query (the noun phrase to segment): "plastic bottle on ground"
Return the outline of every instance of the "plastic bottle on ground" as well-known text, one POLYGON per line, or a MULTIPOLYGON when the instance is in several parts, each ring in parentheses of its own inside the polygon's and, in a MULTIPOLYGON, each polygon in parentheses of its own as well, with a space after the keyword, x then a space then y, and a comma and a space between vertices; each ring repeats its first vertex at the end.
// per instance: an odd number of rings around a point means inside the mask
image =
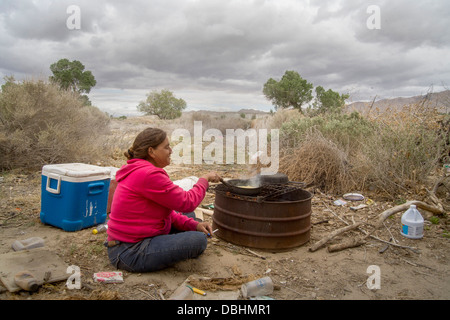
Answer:
POLYGON ((28 271, 23 271, 18 273, 17 273, 14 278, 16 285, 23 289, 23 290, 30 291, 36 291, 39 287, 39 285, 34 275, 32 274, 28 271))
POLYGON ((402 215, 401 220, 402 227, 401 230, 401 234, 406 237, 412 239, 419 239, 423 237, 424 221, 423 217, 417 209, 415 205, 411 205, 409 209, 402 215))
POLYGON ((44 241, 42 238, 38 237, 33 237, 23 240, 18 240, 14 241, 12 245, 12 249, 15 251, 27 250, 44 246, 44 241))
POLYGON ((170 296, 169 300, 192 300, 193 298, 193 290, 192 290, 184 284, 181 285, 181 286, 176 289, 174 293, 170 296))
POLYGON ((243 284, 241 287, 242 294, 244 298, 250 297, 263 296, 270 294, 273 292, 273 283, 271 278, 269 277, 262 277, 264 278, 257 279, 253 281, 243 284))
POLYGON ((107 228, 108 230, 108 225, 106 224, 102 224, 98 226, 94 229, 93 229, 92 233, 94 234, 103 233, 101 232, 106 232, 107 228))

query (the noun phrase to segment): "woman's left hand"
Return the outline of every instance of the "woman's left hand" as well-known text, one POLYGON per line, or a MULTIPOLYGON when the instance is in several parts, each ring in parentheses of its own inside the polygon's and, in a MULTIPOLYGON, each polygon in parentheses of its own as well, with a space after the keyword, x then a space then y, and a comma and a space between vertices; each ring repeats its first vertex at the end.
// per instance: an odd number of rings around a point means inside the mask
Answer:
POLYGON ((211 225, 207 222, 199 222, 197 226, 197 231, 203 232, 204 233, 209 236, 213 235, 212 234, 212 229, 211 225))

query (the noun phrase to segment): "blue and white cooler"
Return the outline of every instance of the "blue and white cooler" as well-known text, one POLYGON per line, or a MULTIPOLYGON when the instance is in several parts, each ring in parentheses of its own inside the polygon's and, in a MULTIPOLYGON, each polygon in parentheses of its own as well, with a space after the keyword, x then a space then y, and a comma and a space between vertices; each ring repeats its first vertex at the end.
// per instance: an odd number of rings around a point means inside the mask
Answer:
POLYGON ((45 165, 42 169, 41 194, 41 207, 40 218, 42 223, 51 225, 62 229, 65 231, 76 231, 105 222, 107 217, 107 207, 111 173, 109 168, 79 163, 63 164, 45 165))

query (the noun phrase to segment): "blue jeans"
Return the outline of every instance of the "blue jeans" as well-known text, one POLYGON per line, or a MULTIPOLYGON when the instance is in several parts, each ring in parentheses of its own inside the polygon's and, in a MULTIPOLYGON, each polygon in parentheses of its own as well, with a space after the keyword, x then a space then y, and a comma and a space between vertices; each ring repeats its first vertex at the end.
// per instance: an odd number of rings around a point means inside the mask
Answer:
POLYGON ((131 272, 150 272, 160 270, 173 265, 178 262, 184 260, 198 257, 206 249, 207 243, 206 235, 202 232, 194 231, 178 231, 172 229, 171 233, 167 235, 161 235, 145 239, 137 243, 127 243, 123 242, 115 246, 108 248, 108 256, 112 265, 119 269, 131 272))

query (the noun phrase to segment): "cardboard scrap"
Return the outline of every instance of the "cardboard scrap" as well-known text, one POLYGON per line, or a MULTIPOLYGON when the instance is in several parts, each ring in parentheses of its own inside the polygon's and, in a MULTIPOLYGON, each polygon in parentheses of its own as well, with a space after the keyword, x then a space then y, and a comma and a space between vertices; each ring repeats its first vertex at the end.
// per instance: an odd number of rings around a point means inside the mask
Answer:
POLYGON ((61 258, 46 248, 41 247, 28 250, 24 250, 11 252, 0 255, 0 279, 4 286, 11 292, 16 292, 22 290, 15 282, 14 277, 18 272, 27 270, 33 274, 37 280, 38 284, 41 285, 45 283, 49 283, 67 280, 71 274, 67 272, 67 266, 61 258))
POLYGON ((123 276, 122 272, 97 272, 99 273, 94 273, 94 281, 98 282, 107 283, 123 283, 123 276))

